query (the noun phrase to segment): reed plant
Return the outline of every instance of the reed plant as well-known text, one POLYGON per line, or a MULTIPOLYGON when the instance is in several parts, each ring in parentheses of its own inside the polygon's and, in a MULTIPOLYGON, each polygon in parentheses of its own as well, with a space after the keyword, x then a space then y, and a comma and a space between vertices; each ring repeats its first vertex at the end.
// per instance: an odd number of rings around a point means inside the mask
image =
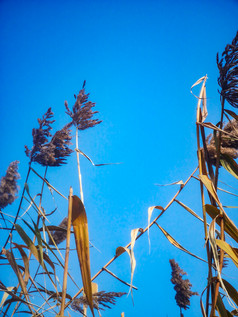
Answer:
MULTIPOLYGON (((92 111, 96 104, 89 101, 90 95, 85 92, 85 81, 75 100, 75 104, 71 107, 65 101, 65 107, 69 122, 60 130, 53 133, 54 115, 50 107, 38 122, 38 126, 32 130, 33 143, 31 147, 25 146, 25 152, 30 161, 24 187, 21 194, 18 207, 13 218, 6 212, 7 208, 17 197, 18 189, 17 182, 19 175, 17 170, 18 162, 12 162, 1 180, 0 191, 1 231, 5 233, 1 249, 0 262, 11 268, 11 273, 15 278, 15 286, 6 285, 4 278, 0 283, 2 295, 0 306, 1 316, 11 316, 23 314, 29 314, 33 316, 65 316, 69 314, 88 315, 88 307, 93 316, 104 309, 109 308, 125 293, 121 292, 98 290, 98 286, 94 281, 100 274, 108 274, 127 286, 132 295, 137 288, 132 284, 136 263, 134 248, 136 241, 149 230, 155 224, 172 245, 200 261, 207 263, 207 280, 201 281, 204 291, 200 294, 201 314, 206 317, 222 316, 226 317, 238 315, 238 293, 234 286, 223 277, 224 265, 228 266, 234 264, 237 276, 238 258, 238 228, 225 210, 225 207, 220 198, 220 170, 224 169, 234 177, 238 179, 238 166, 236 162, 238 155, 238 116, 235 111, 238 106, 238 32, 231 44, 227 45, 221 57, 217 56, 217 64, 219 71, 218 83, 220 87, 220 121, 215 124, 207 121, 207 96, 206 92, 207 74, 199 79, 191 88, 192 93, 195 86, 201 85, 200 93, 197 99, 196 125, 198 162, 185 182, 175 182, 179 187, 177 192, 166 206, 152 206, 148 208, 148 225, 144 228, 131 229, 131 240, 127 245, 115 248, 115 255, 92 277, 90 267, 90 244, 88 230, 87 214, 84 206, 83 185, 80 164, 80 158, 88 159, 95 167, 107 164, 95 164, 79 147, 79 132, 95 127, 102 122, 95 117, 98 111, 92 111), (203 225, 206 244, 207 259, 201 258, 183 246, 159 224, 160 218, 176 203, 203 225), (67 162, 67 158, 75 151, 80 193, 80 197, 73 195, 73 188, 65 188, 63 193, 58 190, 54 182, 47 179, 48 168, 64 166, 67 162), (189 184, 192 179, 197 182, 201 195, 201 206, 203 212, 201 216, 179 198, 185 186, 189 192, 189 184), (58 209, 47 210, 44 198, 48 190, 53 197, 57 194, 68 203, 68 215, 57 223, 52 223, 51 219, 58 209), (129 254, 131 277, 130 281, 124 281, 108 268, 123 253, 129 254), (72 276, 68 270, 69 258, 72 252, 72 238, 76 249, 81 275, 82 284, 78 283, 76 276, 72 276), (37 179, 38 191, 36 195, 32 195, 30 178, 31 174, 37 179), (72 150, 72 128, 75 132, 75 150, 72 150), (73 294, 71 288, 67 287, 69 280, 77 289, 73 294), (40 165, 45 168, 42 175, 36 167, 40 165), (66 239, 66 246, 62 252, 60 245, 66 239), (36 301, 32 294, 38 294, 36 301), (156 210, 157 216, 153 214, 156 210)), ((189 298, 198 293, 190 291, 191 283, 187 280, 181 280, 184 273, 174 261, 170 261, 173 273, 172 283, 177 285, 177 302, 182 317, 182 309, 188 309, 190 305, 189 298)))

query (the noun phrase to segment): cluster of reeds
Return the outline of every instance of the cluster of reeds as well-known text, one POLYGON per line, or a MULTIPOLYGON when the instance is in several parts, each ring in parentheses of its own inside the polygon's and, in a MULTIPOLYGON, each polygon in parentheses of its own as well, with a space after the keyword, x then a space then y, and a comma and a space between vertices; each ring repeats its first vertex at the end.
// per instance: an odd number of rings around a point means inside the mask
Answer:
MULTIPOLYGON (((92 282, 102 273, 108 274, 129 287, 129 292, 137 289, 133 284, 133 277, 136 264, 134 251, 135 241, 147 232, 149 238, 149 230, 155 224, 172 245, 200 261, 208 263, 208 281, 201 281, 204 287, 201 297, 201 309, 203 317, 223 316, 227 317, 238 314, 238 292, 223 276, 224 256, 226 256, 226 266, 233 262, 238 268, 238 254, 236 246, 238 242, 238 229, 227 213, 218 195, 220 189, 218 185, 220 168, 225 168, 233 177, 238 178, 238 166, 235 160, 238 155, 238 117, 236 113, 225 107, 226 102, 236 108, 238 104, 237 86, 238 80, 238 32, 231 45, 227 46, 221 59, 217 58, 217 62, 220 73, 219 80, 221 100, 221 121, 216 125, 206 121, 207 116, 206 97, 206 86, 207 76, 200 78, 192 87, 202 84, 198 98, 196 123, 197 135, 198 165, 185 182, 180 181, 173 184, 180 185, 178 191, 165 207, 159 205, 148 207, 148 225, 144 228, 131 229, 131 241, 124 247, 118 246, 114 256, 92 278, 90 271, 89 239, 87 217, 84 205, 83 192, 79 155, 85 156, 95 167, 106 164, 94 164, 90 158, 79 149, 78 132, 98 125, 101 121, 94 118, 96 111, 91 110, 96 104, 88 100, 90 96, 85 93, 85 82, 71 110, 65 101, 66 112, 70 118, 69 123, 52 135, 53 113, 50 108, 38 122, 38 127, 32 130, 33 146, 29 149, 26 145, 26 155, 30 158, 28 173, 13 222, 8 214, 2 211, 16 199, 18 174, 16 161, 10 164, 6 174, 1 180, 0 189, 0 212, 3 224, 0 229, 8 232, 8 237, 2 244, 0 261, 11 268, 17 282, 15 286, 5 285, 4 280, 0 282, 0 289, 3 295, 0 305, 0 315, 5 316, 12 316, 23 313, 35 316, 47 316, 51 313, 57 316, 64 316, 72 310, 79 314, 87 315, 87 306, 94 317, 96 309, 100 315, 100 309, 108 308, 125 293, 99 290, 97 284, 92 282), (203 223, 207 254, 207 260, 201 258, 184 247, 159 224, 160 217, 174 204, 180 205, 196 219, 203 223), (72 188, 64 190, 69 193, 68 197, 55 188, 54 184, 46 178, 48 168, 65 164, 68 156, 74 151, 70 148, 72 139, 71 129, 76 127, 76 152, 80 191, 80 198, 74 195, 72 188), (57 210, 48 211, 44 204, 44 194, 47 189, 68 201, 68 215, 56 224, 51 224, 51 217, 57 210), (203 214, 201 216, 179 199, 179 195, 192 179, 197 181, 200 188, 203 214), (130 256, 131 281, 127 283, 107 268, 125 252, 130 256), (71 234, 73 232, 82 280, 82 285, 78 285, 75 276, 71 276, 68 269, 69 257, 74 251, 70 247, 71 234), (31 173, 37 178, 40 185, 38 194, 32 196, 30 178, 31 173), (45 172, 42 177, 32 164, 45 166, 45 172), (77 291, 72 292, 67 286, 68 279, 76 286, 77 291), (63 255, 59 246, 66 239, 63 255), (151 222, 151 218, 154 211, 160 212, 151 222), (214 131, 212 136, 205 136, 208 130, 214 131), (35 292, 41 298, 34 301, 35 292), (58 275, 63 275, 63 283, 59 280, 58 275), (228 304, 224 302, 224 296, 228 299, 228 304), (224 118, 229 122, 224 124, 224 118), (208 217, 212 218, 209 224, 208 217)), ((190 297, 198 294, 191 291, 191 282, 181 277, 185 274, 173 260, 171 260, 172 274, 172 282, 175 286, 177 304, 180 308, 180 314, 190 306, 190 297)))

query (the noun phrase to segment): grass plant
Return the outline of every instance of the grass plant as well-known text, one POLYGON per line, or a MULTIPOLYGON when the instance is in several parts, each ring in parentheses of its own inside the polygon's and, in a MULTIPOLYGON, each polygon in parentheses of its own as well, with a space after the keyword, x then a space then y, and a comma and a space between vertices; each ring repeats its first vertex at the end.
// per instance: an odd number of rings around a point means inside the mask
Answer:
MULTIPOLYGON (((77 314, 86 315, 88 306, 93 316, 102 309, 110 308, 125 293, 119 292, 98 290, 96 283, 92 283, 100 274, 108 274, 127 286, 130 291, 138 289, 132 284, 136 261, 133 248, 137 240, 146 233, 149 237, 149 229, 154 225, 160 230, 171 244, 187 254, 207 263, 207 280, 201 281, 204 289, 200 296, 201 314, 205 317, 213 317, 217 316, 228 317, 238 315, 238 293, 234 286, 223 277, 224 266, 235 265, 237 275, 238 261, 238 228, 226 212, 220 197, 221 188, 217 186, 220 181, 219 170, 224 168, 233 177, 238 178, 238 166, 236 162, 238 155, 238 116, 234 109, 238 108, 238 32, 232 43, 226 46, 221 58, 217 57, 219 76, 218 80, 221 105, 220 121, 216 124, 207 121, 207 74, 199 79, 191 88, 192 93, 195 86, 202 86, 197 101, 196 124, 198 161, 195 165, 194 170, 185 182, 175 183, 180 186, 177 192, 166 206, 151 206, 148 210, 148 225, 144 228, 131 229, 131 241, 125 246, 115 246, 116 253, 92 278, 90 271, 90 253, 87 217, 84 202, 80 157, 87 158, 95 167, 107 164, 95 164, 79 147, 79 132, 96 126, 102 122, 94 117, 98 112, 92 110, 96 103, 89 101, 89 95, 85 91, 85 81, 78 95, 75 95, 75 103, 72 108, 65 102, 66 113, 69 118, 68 124, 53 134, 54 115, 50 107, 38 122, 38 127, 32 130, 33 144, 31 148, 25 147, 26 154, 29 159, 29 166, 24 186, 15 215, 13 219, 6 212, 7 208, 17 197, 17 181, 19 177, 17 170, 18 161, 11 162, 5 176, 2 177, 0 187, 0 200, 1 230, 6 238, 1 244, 0 262, 8 265, 15 279, 15 286, 6 286, 4 280, 0 281, 2 296, 0 307, 1 316, 17 316, 24 313, 33 316, 65 316, 73 310, 77 314), (160 219, 173 204, 178 204, 203 225, 207 256, 204 260, 183 246, 159 224, 160 219), (73 189, 66 188, 62 194, 47 178, 49 168, 58 167, 67 163, 67 158, 74 152, 71 148, 72 136, 71 129, 75 129, 76 157, 80 191, 80 197, 73 195, 73 189), (68 216, 59 223, 51 223, 51 217, 56 210, 46 210, 44 198, 47 189, 68 202, 68 216), (185 188, 189 191, 189 184, 192 179, 197 181, 201 196, 202 216, 198 214, 189 206, 181 201, 180 194, 185 188), (124 253, 128 253, 130 260, 131 278, 130 282, 123 280, 107 268, 124 253), (82 285, 77 281, 77 277, 70 274, 68 268, 70 253, 73 232, 82 280, 82 285), (34 197, 31 193, 31 185, 30 178, 32 174, 37 178, 39 191, 34 197), (74 293, 67 287, 69 279, 77 289, 74 293), (66 249, 61 252, 59 245, 66 239, 66 249), (37 169, 37 164, 45 168, 43 176, 37 169), (24 201, 29 205, 20 217, 24 201), (151 221, 155 210, 160 213, 151 221), (37 301, 34 300, 33 294, 37 294, 37 301)), ((180 287, 176 300, 180 309, 188 309, 190 305, 189 297, 198 293, 190 291, 191 283, 181 278, 184 273, 178 266, 175 261, 171 260, 171 266, 182 286, 186 284, 185 299, 180 300, 184 289, 180 287)), ((179 282, 173 277, 172 284, 179 282)))

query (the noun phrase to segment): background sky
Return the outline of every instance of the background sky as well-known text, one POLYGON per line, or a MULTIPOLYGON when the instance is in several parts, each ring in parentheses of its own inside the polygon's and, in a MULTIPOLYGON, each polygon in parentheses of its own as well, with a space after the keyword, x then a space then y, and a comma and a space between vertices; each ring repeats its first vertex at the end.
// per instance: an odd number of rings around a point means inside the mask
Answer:
MULTIPOLYGON (((4 175, 9 163, 15 160, 20 160, 19 171, 21 175, 19 196, 23 188, 29 162, 24 152, 24 145, 32 146, 32 128, 37 126, 37 121, 51 106, 55 116, 54 132, 69 122, 63 105, 66 99, 71 107, 75 101, 73 95, 77 94, 86 80, 86 92, 90 92, 90 100, 96 103, 97 117, 104 122, 94 128, 80 133, 79 146, 95 163, 122 162, 122 164, 94 168, 85 158, 81 159, 85 205, 88 217, 90 240, 100 251, 91 248, 91 270, 93 275, 114 255, 117 247, 126 245, 130 240, 130 231, 135 228, 147 226, 147 208, 154 205, 165 206, 177 191, 179 186, 158 187, 154 184, 167 184, 181 179, 185 181, 197 166, 196 147, 196 100, 189 89, 196 80, 207 74, 208 116, 207 121, 215 123, 219 122, 220 112, 217 78, 216 53, 223 51, 226 45, 231 42, 237 31, 238 4, 237 0, 183 1, 145 0, 111 1, 102 0, 74 1, 26 1, 0 0, 0 50, 1 60, 0 69, 1 137, 0 176, 4 175)), ((115 307, 102 313, 103 317, 118 316, 124 311, 126 316, 178 316, 179 310, 174 300, 175 292, 170 281, 171 275, 169 260, 174 258, 188 275, 194 290, 201 294, 206 285, 207 268, 205 264, 178 250, 169 243, 156 226, 150 230, 151 250, 149 255, 148 240, 146 234, 135 243, 135 255, 137 263, 133 284, 140 289, 134 292, 134 307, 130 296, 119 299, 115 307)), ((159 219, 159 224, 186 248, 205 259, 203 227, 190 215, 178 205, 174 205, 159 219)), ((75 153, 73 153, 65 166, 49 169, 47 179, 66 196, 73 185, 74 194, 79 195, 79 189, 75 153)), ((202 215, 198 183, 193 179, 188 188, 184 189, 179 199, 202 215)), ((44 206, 49 209, 58 206, 57 212, 51 217, 52 224, 57 224, 67 215, 67 203, 55 195, 54 202, 46 192, 44 206)), ((128 288, 104 272, 96 281, 99 285, 99 290, 128 292, 128 288)), ((130 281, 130 265, 128 255, 124 254, 108 268, 124 280, 130 281)), ((191 307, 184 316, 201 316, 199 296, 194 296, 191 301, 191 307)), ((42 183, 32 174, 28 183, 32 194, 39 192, 42 183)), ((77 275, 79 284, 81 278, 77 260, 74 256, 69 263, 70 271, 77 275)), ((18 202, 5 210, 10 214, 15 215, 18 202)), ((223 203, 236 205, 227 195, 222 195, 223 203)), ((228 214, 237 222, 237 209, 232 209, 228 214)), ((42 176, 45 170, 35 163, 34 167, 42 176)), ((10 273, 4 282, 11 287, 12 283, 10 273)), ((221 175, 226 181, 227 173, 222 171, 221 175)), ((74 294, 73 285, 69 293, 74 294)), ((227 270, 228 277, 233 271, 227 270)), ((71 311, 71 316, 78 315, 71 311)))

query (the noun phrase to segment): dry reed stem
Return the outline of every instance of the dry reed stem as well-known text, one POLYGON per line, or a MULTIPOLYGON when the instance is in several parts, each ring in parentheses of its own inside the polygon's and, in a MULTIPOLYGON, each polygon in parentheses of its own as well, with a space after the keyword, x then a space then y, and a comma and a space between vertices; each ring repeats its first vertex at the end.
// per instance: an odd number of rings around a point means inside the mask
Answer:
POLYGON ((66 297, 67 284, 67 280, 68 264, 69 258, 70 240, 70 231, 71 227, 72 211, 72 200, 73 190, 71 186, 69 194, 68 209, 68 222, 67 231, 66 244, 65 263, 64 270, 63 283, 62 296, 61 301, 61 305, 60 316, 63 316, 64 314, 65 301, 66 297))
MULTIPOLYGON (((180 186, 180 188, 161 213, 137 236, 135 240, 139 239, 152 225, 156 223, 156 222, 171 205, 175 200, 179 194, 182 190, 187 184, 193 176, 197 170, 198 168, 197 166, 196 168, 188 178, 183 185, 180 186)), ((93 276, 91 280, 92 281, 98 277, 105 269, 119 257, 115 255, 111 260, 110 260, 93 276)), ((66 309, 72 302, 83 290, 83 288, 81 288, 72 298, 65 306, 66 309)), ((129 248, 131 246, 131 242, 125 246, 125 248, 129 248)))
POLYGON ((76 149, 77 162, 78 174, 79 178, 80 192, 80 197, 83 204, 84 202, 83 190, 82 185, 82 177, 80 167, 79 152, 77 150, 79 150, 78 145, 78 127, 76 127, 76 149))

